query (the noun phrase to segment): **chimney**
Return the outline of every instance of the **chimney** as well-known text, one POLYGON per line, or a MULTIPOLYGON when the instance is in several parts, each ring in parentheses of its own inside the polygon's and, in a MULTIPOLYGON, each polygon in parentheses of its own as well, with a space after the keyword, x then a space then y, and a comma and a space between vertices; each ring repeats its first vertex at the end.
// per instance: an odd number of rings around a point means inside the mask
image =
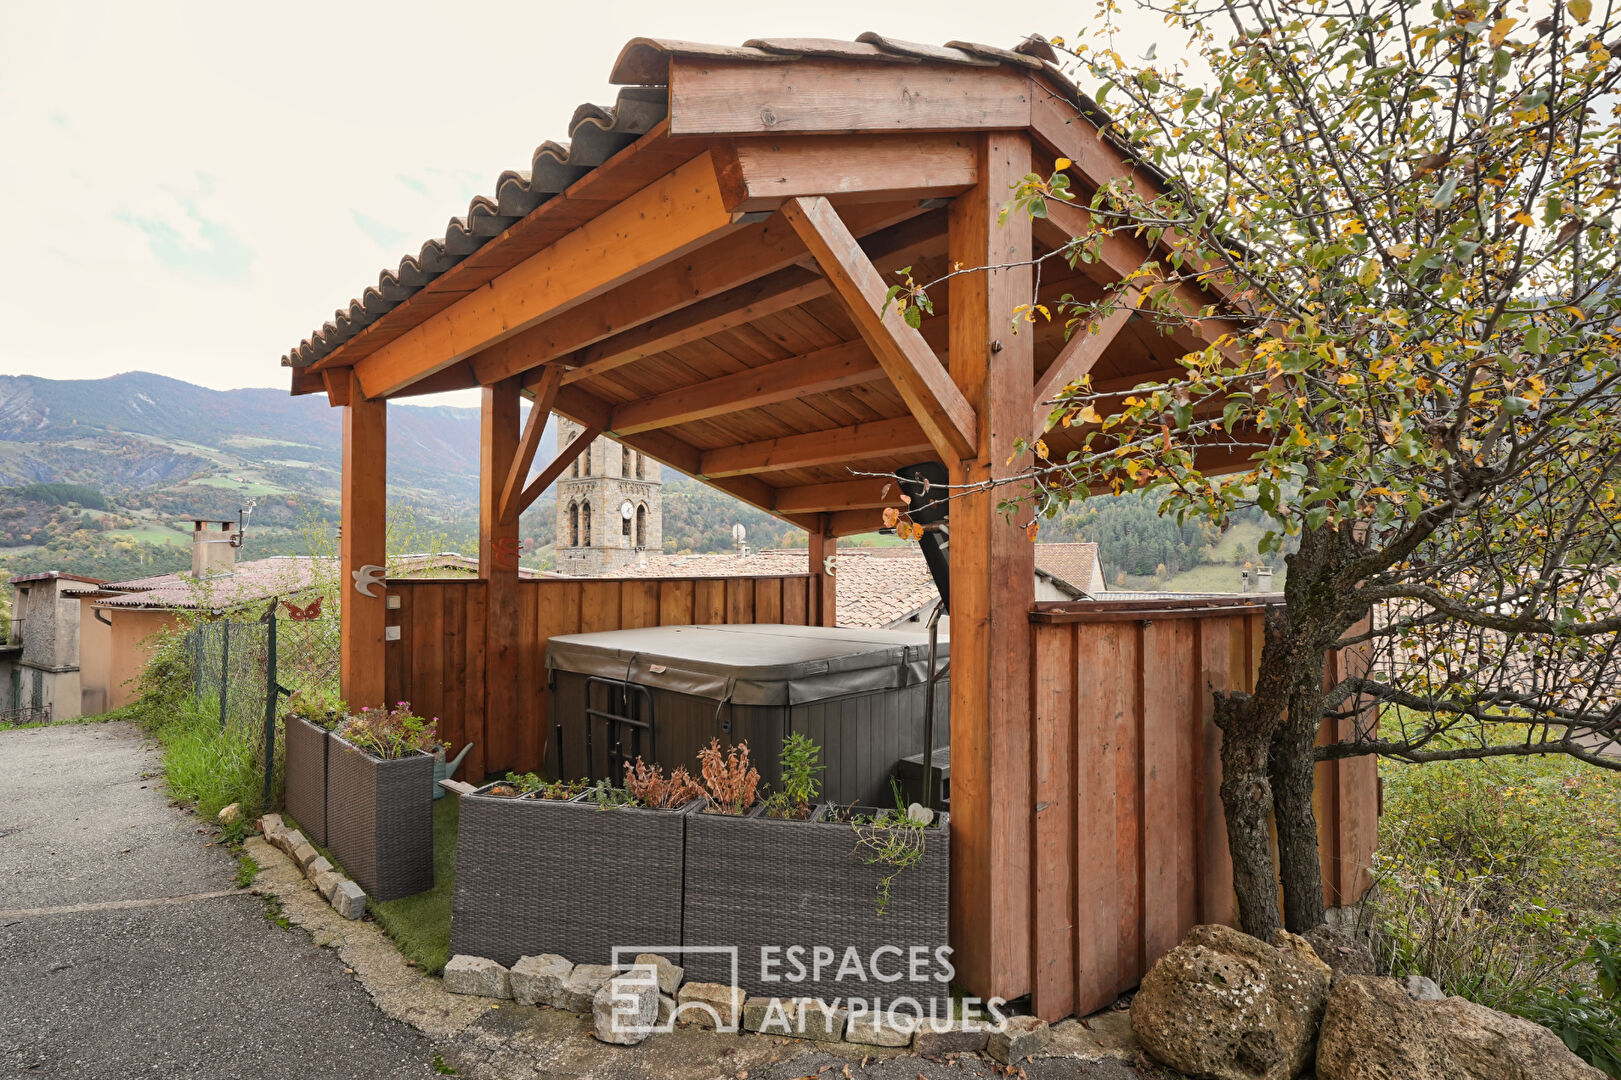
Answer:
POLYGON ((237 522, 193 518, 192 573, 196 579, 234 573, 236 548, 232 541, 237 522))
POLYGON ((1263 566, 1256 570, 1257 587, 1257 591, 1261 593, 1268 593, 1272 592, 1272 582, 1273 572, 1271 568, 1263 566))

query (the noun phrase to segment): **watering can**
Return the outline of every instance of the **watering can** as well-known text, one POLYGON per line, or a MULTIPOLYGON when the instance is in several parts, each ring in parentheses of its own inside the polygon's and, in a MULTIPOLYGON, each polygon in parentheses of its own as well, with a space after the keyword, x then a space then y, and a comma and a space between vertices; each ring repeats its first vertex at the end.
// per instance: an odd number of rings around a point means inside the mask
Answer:
POLYGON ((458 754, 453 760, 445 761, 445 750, 443 746, 436 750, 434 756, 435 760, 433 790, 433 799, 443 798, 446 790, 440 785, 440 781, 449 779, 460 765, 472 747, 469 742, 458 754))

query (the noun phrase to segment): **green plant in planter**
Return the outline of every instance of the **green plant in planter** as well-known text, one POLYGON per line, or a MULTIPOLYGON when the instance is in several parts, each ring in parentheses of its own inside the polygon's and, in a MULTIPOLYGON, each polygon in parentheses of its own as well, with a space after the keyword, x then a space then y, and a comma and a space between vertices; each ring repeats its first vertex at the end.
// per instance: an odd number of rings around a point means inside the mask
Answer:
POLYGON ((338 727, 348 717, 348 706, 336 693, 309 685, 294 692, 288 699, 284 707, 286 715, 303 718, 311 723, 330 731, 338 727))
POLYGON ((623 788, 616 787, 609 781, 605 779, 590 784, 583 789, 582 801, 595 804, 601 809, 617 807, 633 807, 638 805, 636 798, 623 788))
POLYGON ((800 733, 792 733, 784 739, 780 755, 781 789, 767 798, 764 804, 764 815, 780 819, 805 820, 810 816, 812 805, 821 791, 819 776, 825 769, 820 763, 821 748, 814 740, 800 733))
POLYGON ((881 812, 872 818, 859 814, 850 814, 849 819, 857 838, 855 852, 866 864, 882 866, 885 870, 879 880, 877 914, 885 915, 891 900, 894 883, 901 873, 918 865, 925 854, 927 821, 914 819, 910 814, 898 783, 892 780, 892 788, 896 802, 896 810, 881 812))
POLYGON ((438 745, 437 724, 439 718, 426 719, 413 713, 408 702, 401 701, 392 709, 363 708, 359 714, 350 717, 340 733, 349 743, 375 757, 386 760, 403 758, 418 752, 427 752, 438 745))

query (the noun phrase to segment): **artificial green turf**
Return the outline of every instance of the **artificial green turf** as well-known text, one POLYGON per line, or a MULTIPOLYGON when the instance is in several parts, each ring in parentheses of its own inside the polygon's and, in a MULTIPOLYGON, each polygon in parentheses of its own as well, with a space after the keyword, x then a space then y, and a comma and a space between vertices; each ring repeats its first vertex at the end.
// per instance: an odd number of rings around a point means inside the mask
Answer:
MULTIPOLYGON (((433 801, 435 886, 428 891, 388 902, 368 902, 368 910, 376 922, 395 943, 403 955, 427 974, 440 975, 449 958, 451 914, 459 817, 459 799, 452 795, 433 801)), ((312 845, 339 869, 344 869, 331 852, 319 845, 312 845)), ((288 816, 288 823, 296 828, 297 822, 288 816)))

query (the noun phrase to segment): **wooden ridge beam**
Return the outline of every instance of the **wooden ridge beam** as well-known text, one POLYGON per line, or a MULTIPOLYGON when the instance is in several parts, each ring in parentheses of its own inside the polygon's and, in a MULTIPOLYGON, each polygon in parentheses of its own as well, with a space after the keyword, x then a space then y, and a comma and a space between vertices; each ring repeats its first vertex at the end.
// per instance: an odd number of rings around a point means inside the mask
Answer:
MULTIPOLYGON (((738 226, 723 205, 710 156, 705 152, 558 239, 554 243, 365 357, 354 367, 368 398, 391 395, 493 344, 677 258, 738 226)), ((480 377, 485 386, 498 381, 480 377)))
POLYGON ((1079 380, 1092 370, 1133 315, 1139 292, 1130 288, 1120 296, 1118 306, 1103 320, 1078 329, 1064 346, 1043 375, 1038 380, 1032 396, 1032 430, 1039 435, 1047 429, 1051 407, 1046 404, 1068 385, 1079 380))
MULTIPOLYGON (((486 384, 564 357, 589 346, 791 266, 805 258, 803 246, 792 227, 777 217, 741 226, 729 234, 660 264, 649 265, 648 272, 595 296, 592 303, 572 307, 480 352, 472 361, 480 382, 486 384)), ((861 232, 875 232, 924 213, 914 201, 852 208, 852 216, 861 232)), ((601 371, 618 365, 598 364, 601 371)))
POLYGON ((614 409, 608 431, 614 435, 627 435, 737 412, 884 379, 884 372, 864 342, 855 340, 627 403, 614 409))
POLYGON ((774 506, 779 513, 792 514, 829 513, 860 509, 880 509, 887 506, 901 506, 898 482, 894 479, 869 477, 829 483, 778 489, 774 506))
POLYGON ((796 136, 734 140, 713 145, 712 150, 722 192, 729 210, 751 212, 778 208, 784 199, 800 196, 845 196, 871 201, 949 197, 961 193, 978 181, 974 138, 954 131, 897 137, 889 134, 844 136, 796 136))
POLYGON ((850 536, 876 532, 883 528, 882 511, 878 509, 853 509, 825 515, 827 533, 833 537, 850 536))
POLYGON ((810 250, 872 350, 944 461, 971 458, 977 454, 977 420, 974 410, 920 333, 905 322, 899 310, 887 300, 885 282, 826 198, 794 198, 785 203, 782 212, 810 250))
MULTIPOLYGON (((548 368, 539 384, 535 389, 531 408, 501 492, 499 519, 505 525, 517 520, 523 511, 533 500, 525 484, 561 381, 562 371, 548 368)), ((546 486, 542 484, 536 495, 546 486)))
POLYGON ((709 479, 780 470, 839 464, 875 457, 925 455, 933 452, 933 446, 919 423, 910 415, 715 449, 703 453, 697 475, 709 479))

